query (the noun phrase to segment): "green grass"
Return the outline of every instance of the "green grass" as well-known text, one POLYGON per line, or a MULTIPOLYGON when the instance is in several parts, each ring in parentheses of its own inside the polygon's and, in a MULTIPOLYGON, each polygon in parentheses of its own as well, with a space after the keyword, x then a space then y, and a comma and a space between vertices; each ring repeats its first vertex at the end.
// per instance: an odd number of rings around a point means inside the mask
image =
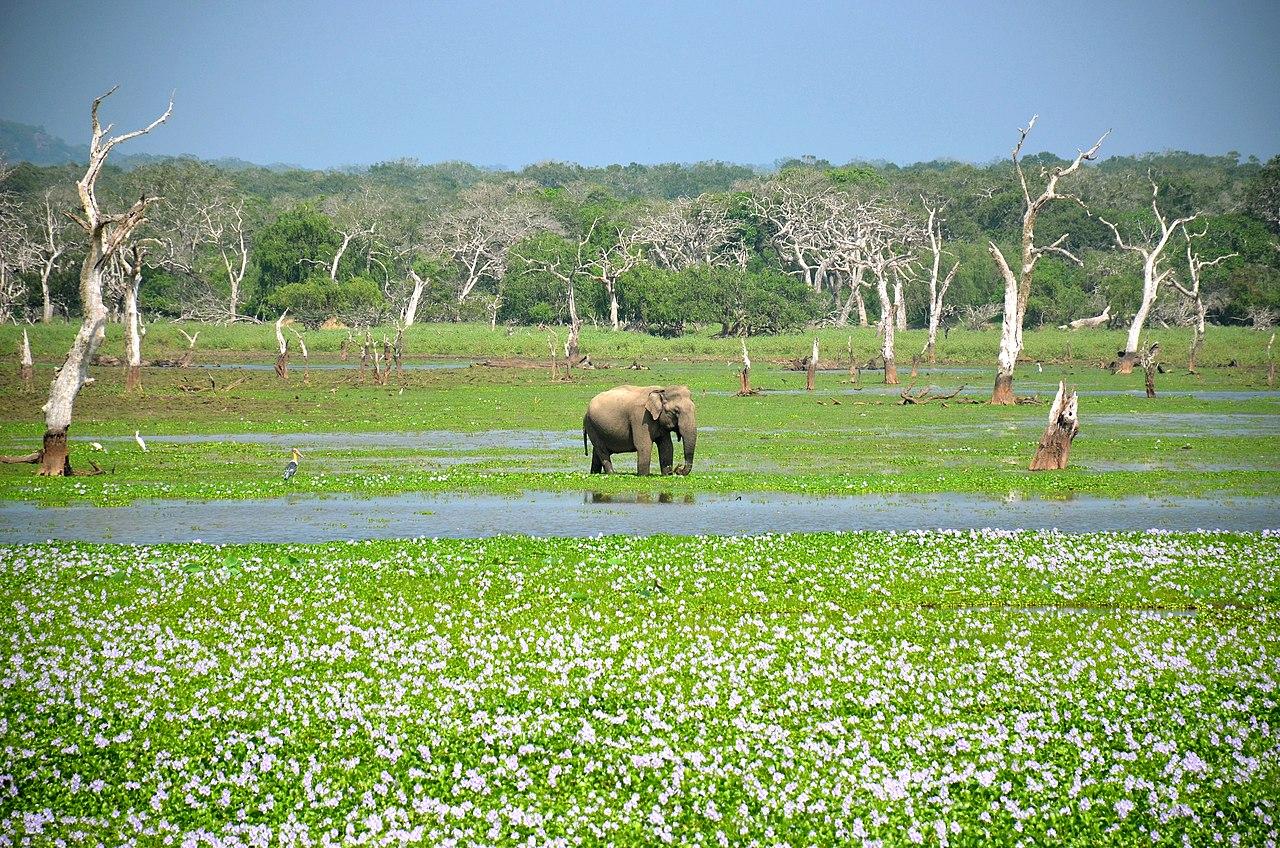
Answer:
POLYGON ((981 531, 714 538, 499 539, 345 544, 145 547, 60 544, 0 548, 0 638, 10 659, 0 693, 0 744, 7 751, 0 836, 14 844, 182 844, 200 834, 238 844, 304 835, 310 840, 490 844, 843 844, 1069 844, 1094 845, 1268 844, 1277 838, 1277 671, 1280 666, 1280 542, 1275 535, 998 533, 981 531))
MULTIPOLYGON (((408 328, 404 349, 409 357, 520 357, 543 360, 549 356, 547 331, 529 327, 491 329, 485 324, 427 324, 408 328)), ((713 337, 714 327, 671 339, 631 332, 616 332, 588 325, 582 330, 581 347, 599 361, 625 365, 636 359, 650 366, 663 359, 740 361, 740 341, 713 337)), ((219 357, 273 359, 277 350, 274 329, 271 324, 222 326, 157 323, 147 326, 144 358, 177 357, 188 345, 178 330, 200 331, 196 356, 211 352, 219 357)), ((754 360, 795 360, 808 355, 813 337, 819 337, 822 359, 846 364, 849 339, 862 362, 880 351, 875 328, 824 328, 815 332, 751 338, 748 342, 754 360)), ((1051 329, 1027 330, 1024 355, 1029 361, 1066 362, 1094 365, 1110 362, 1124 345, 1126 334, 1121 330, 1063 331, 1051 329)), ((1200 364, 1221 367, 1235 359, 1240 366, 1263 366, 1268 335, 1244 328, 1209 327, 1200 364)), ((993 368, 1000 334, 994 327, 985 331, 954 330, 939 340, 938 358, 945 363, 979 364, 993 368)), ((34 355, 46 361, 62 361, 79 325, 58 323, 28 328, 34 355)), ((1191 332, 1185 329, 1152 329, 1145 335, 1162 344, 1166 363, 1185 363, 1191 332)), ((307 347, 318 358, 332 359, 347 336, 346 330, 307 331, 307 347)), ((897 332, 896 351, 901 364, 923 349, 927 335, 922 329, 897 332)), ((102 352, 123 356, 123 329, 110 324, 102 352)), ((21 329, 0 326, 0 350, 18 351, 21 329)), ((379 328, 374 336, 393 335, 393 328, 379 328)), ((560 344, 565 340, 565 327, 554 330, 560 344)))
MULTIPOLYGON (((141 395, 123 395, 119 368, 95 368, 96 383, 82 392, 73 429, 73 463, 83 468, 91 458, 112 473, 99 477, 53 480, 36 478, 29 465, 0 465, 0 498, 119 504, 140 497, 259 497, 301 492, 518 491, 530 489, 619 491, 956 492, 1050 494, 1271 494, 1280 493, 1280 436, 1270 424, 1280 409, 1280 393, 1268 393, 1262 375, 1248 369, 1205 369, 1200 375, 1161 374, 1156 399, 1123 395, 1084 396, 1081 401, 1082 433, 1072 452, 1072 469, 1059 475, 1025 471, 1043 427, 1047 403, 997 409, 981 402, 905 406, 868 371, 858 391, 840 374, 819 374, 817 393, 803 393, 803 374, 760 366, 753 381, 767 392, 751 398, 732 397, 737 377, 724 365, 657 362, 646 372, 617 369, 577 372, 573 383, 552 383, 544 370, 475 368, 408 372, 385 387, 359 383, 355 370, 311 372, 305 384, 297 370, 287 384, 266 371, 148 369, 141 395), (582 410, 596 391, 623 382, 689 384, 695 396, 701 432, 694 475, 686 479, 588 476, 580 435, 582 410), (279 477, 289 446, 166 443, 152 438, 149 453, 141 454, 131 441, 105 441, 106 453, 90 452, 89 440, 131 436, 136 429, 148 437, 170 434, 356 433, 347 446, 308 450, 298 477, 286 485, 279 477), (461 435, 429 449, 382 443, 378 434, 450 431, 461 435), (1202 390, 1262 390, 1258 397, 1200 399, 1176 394, 1202 390), (481 446, 469 446, 466 433, 515 431, 506 442, 492 437, 481 446)), ((21 453, 35 448, 42 430, 39 392, 24 390, 10 371, 0 375, 0 452, 21 453)), ((1076 365, 1053 365, 1019 378, 1018 392, 1048 400, 1060 376, 1085 391, 1141 390, 1142 375, 1118 376, 1076 365)), ((983 380, 985 374, 943 372, 928 379, 949 387, 983 380)), ((619 457, 619 470, 633 469, 631 456, 619 457)), ((41 385, 52 369, 40 367, 41 385)))

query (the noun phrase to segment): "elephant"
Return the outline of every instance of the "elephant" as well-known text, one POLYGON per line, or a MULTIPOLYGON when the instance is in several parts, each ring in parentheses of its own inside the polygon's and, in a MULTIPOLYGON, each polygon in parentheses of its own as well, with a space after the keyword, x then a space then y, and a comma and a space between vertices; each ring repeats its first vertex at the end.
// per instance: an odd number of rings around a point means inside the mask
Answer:
POLYGON ((591 473, 613 473, 612 454, 637 452, 637 474, 649 475, 653 445, 657 444, 661 474, 688 475, 692 469, 696 444, 696 426, 695 407, 688 386, 636 386, 624 385, 599 393, 590 402, 583 420, 584 455, 590 442, 592 459, 591 473), (671 436, 673 432, 683 442, 684 464, 677 468, 673 467, 673 447, 671 436))

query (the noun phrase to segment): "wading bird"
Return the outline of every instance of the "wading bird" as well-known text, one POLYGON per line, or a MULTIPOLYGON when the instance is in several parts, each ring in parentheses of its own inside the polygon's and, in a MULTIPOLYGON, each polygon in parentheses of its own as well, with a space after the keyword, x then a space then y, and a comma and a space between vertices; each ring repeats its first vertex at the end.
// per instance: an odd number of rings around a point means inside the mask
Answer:
POLYGON ((298 461, 302 456, 301 452, 295 448, 292 451, 292 458, 287 464, 284 473, 284 479, 289 480, 296 474, 298 467, 298 461))
POLYGON ((139 431, 135 429, 135 440, 141 451, 145 453, 148 449, 145 442, 141 436, 139 431))

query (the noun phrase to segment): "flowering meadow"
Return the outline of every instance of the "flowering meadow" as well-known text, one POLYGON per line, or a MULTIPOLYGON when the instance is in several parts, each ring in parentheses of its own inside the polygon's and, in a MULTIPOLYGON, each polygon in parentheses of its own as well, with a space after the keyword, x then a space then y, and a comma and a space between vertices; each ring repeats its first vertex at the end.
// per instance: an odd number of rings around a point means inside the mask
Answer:
POLYGON ((1280 820, 1280 534, 1061 533, 940 532, 693 537, 456 540, 243 546, 101 546, 64 543, 0 547, 0 845, 653 845, 1277 844, 1280 820))

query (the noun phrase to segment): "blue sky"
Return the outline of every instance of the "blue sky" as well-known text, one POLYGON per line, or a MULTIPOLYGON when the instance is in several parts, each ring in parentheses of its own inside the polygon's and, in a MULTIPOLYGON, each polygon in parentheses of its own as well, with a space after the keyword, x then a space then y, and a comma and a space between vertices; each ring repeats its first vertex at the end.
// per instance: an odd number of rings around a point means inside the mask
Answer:
POLYGON ((516 167, 549 158, 587 163, 723 160, 764 165, 790 155, 907 162, 946 157, 982 162, 1006 155, 1018 128, 1034 112, 1042 117, 1028 149, 1070 153, 1112 127, 1104 153, 1122 154, 1173 149, 1270 157, 1280 150, 1280 2, 965 3, 523 2, 156 2, 77 2, 0 0, 0 117, 43 126, 74 144, 87 141, 88 102, 115 82, 121 86, 104 113, 123 128, 146 122, 177 92, 173 120, 131 150, 329 166, 410 157, 516 167))

